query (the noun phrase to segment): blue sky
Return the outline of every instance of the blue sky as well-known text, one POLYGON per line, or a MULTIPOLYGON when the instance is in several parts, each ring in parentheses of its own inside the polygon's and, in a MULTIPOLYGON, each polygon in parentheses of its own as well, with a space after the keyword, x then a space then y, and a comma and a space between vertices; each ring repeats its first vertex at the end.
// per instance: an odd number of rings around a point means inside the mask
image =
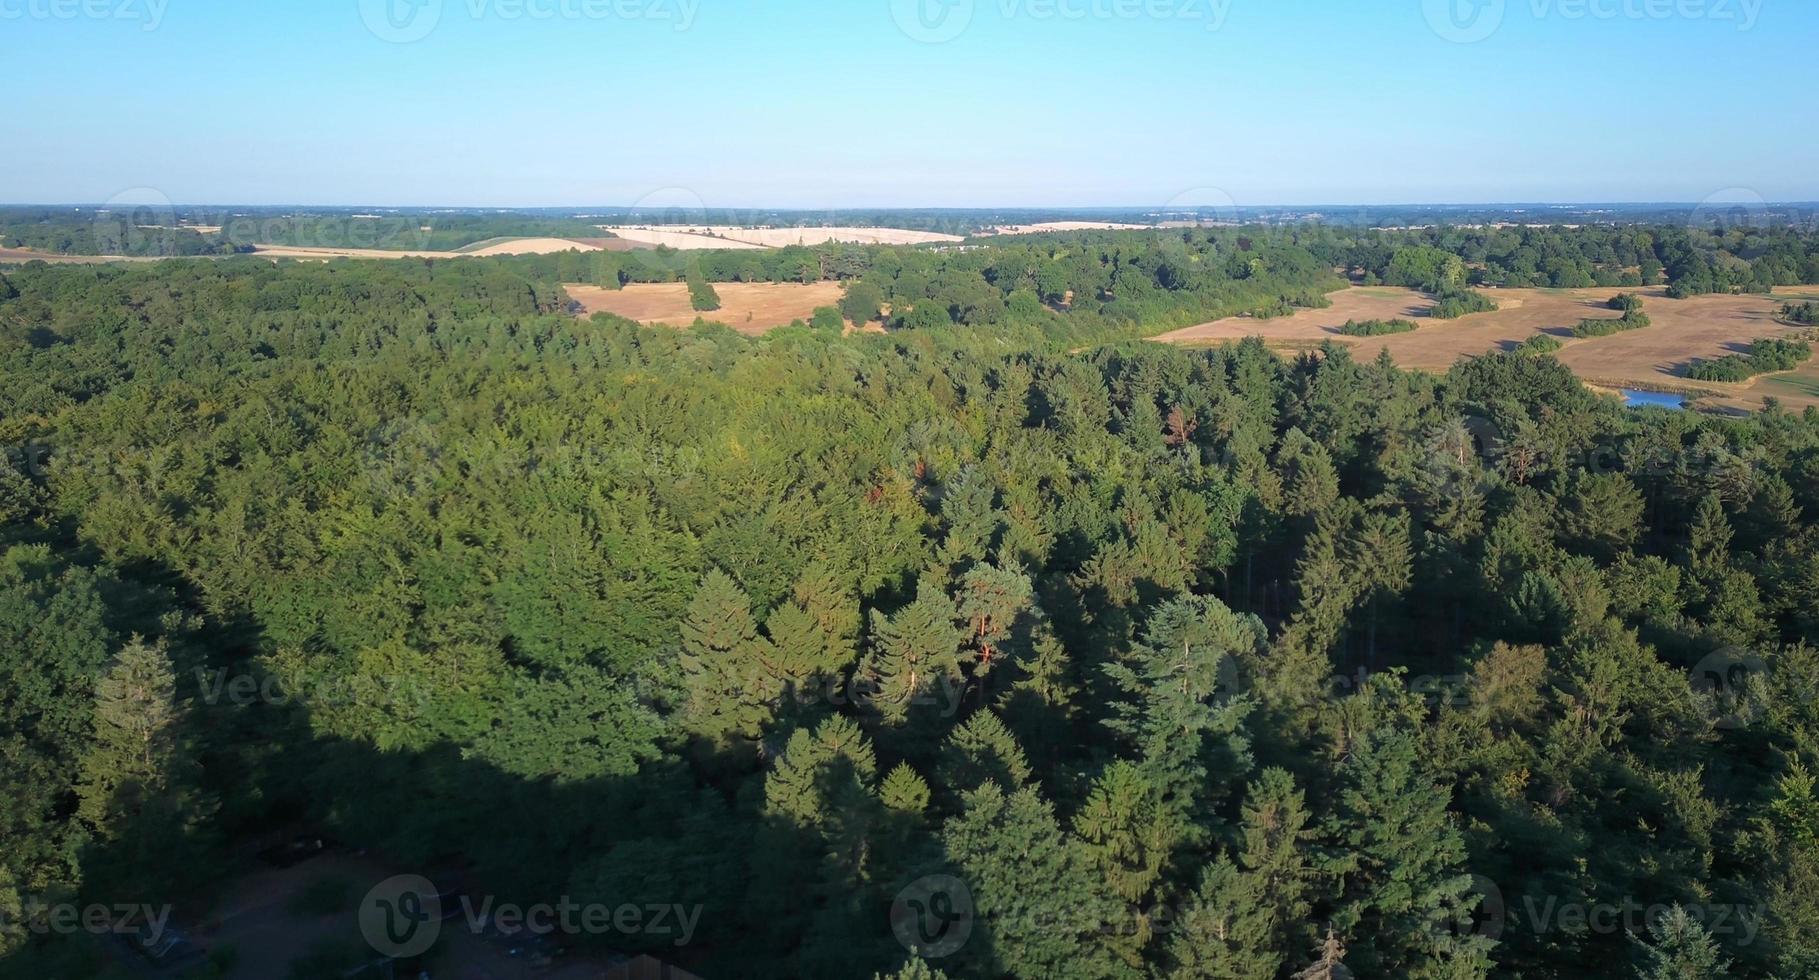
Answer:
POLYGON ((87 203, 152 192, 179 203, 517 206, 652 203, 715 207, 1030 206, 1568 201, 1700 201, 1718 193, 1778 201, 1819 199, 1819 128, 1811 125, 1819 3, 1804 0, 290 0, 0 0, 0 58, 12 87, 0 156, 0 202, 87 203))

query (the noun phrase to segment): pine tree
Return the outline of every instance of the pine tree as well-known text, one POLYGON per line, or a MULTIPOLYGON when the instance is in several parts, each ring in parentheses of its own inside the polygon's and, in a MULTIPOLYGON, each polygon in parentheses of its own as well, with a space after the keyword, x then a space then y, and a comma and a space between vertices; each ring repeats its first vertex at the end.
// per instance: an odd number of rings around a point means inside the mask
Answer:
POLYGON ((1446 930, 1445 923, 1462 921, 1469 915, 1471 878, 1462 872, 1466 846, 1448 810, 1449 795, 1426 770, 1414 739, 1404 732, 1391 730, 1360 735, 1342 769, 1345 786, 1339 797, 1336 833, 1351 868, 1346 881, 1346 902, 1340 922, 1357 939, 1350 952, 1357 966, 1369 972, 1420 978, 1483 976, 1488 970, 1490 941, 1481 936, 1455 936, 1446 930))
POLYGON ((837 648, 815 617, 793 601, 786 601, 773 610, 765 621, 764 628, 775 654, 778 678, 787 689, 799 697, 815 688, 820 679, 836 674, 846 665, 829 654, 837 648))
POLYGON ((1105 671, 1123 695, 1106 724, 1136 748, 1145 782, 1154 790, 1158 811, 1167 817, 1179 844, 1200 839, 1211 799, 1221 786, 1207 774, 1218 773, 1220 779, 1240 779, 1250 762, 1248 743, 1240 730, 1250 702, 1237 695, 1241 674, 1237 658, 1258 656, 1265 642, 1265 627, 1254 617, 1237 615, 1211 597, 1187 597, 1160 605, 1146 625, 1144 639, 1126 663, 1106 665, 1105 671))
POLYGON ((828 645, 822 660, 843 668, 851 665, 855 658, 862 625, 860 605, 850 583, 825 564, 813 564, 803 571, 792 588, 792 596, 796 604, 814 619, 828 645))
POLYGON ((927 782, 906 763, 901 763, 888 774, 880 789, 880 800, 887 809, 895 813, 910 815, 920 819, 927 809, 931 798, 931 792, 927 782))
POLYGON ((1316 872, 1309 849, 1314 833, 1308 826, 1310 818, 1303 796, 1286 770, 1270 769, 1252 784, 1243 810, 1243 844, 1236 856, 1220 856, 1206 870, 1169 945, 1177 976, 1262 980, 1277 977, 1289 960, 1313 937, 1306 930, 1316 872))
POLYGON ((763 822, 755 838, 747 901, 776 903, 778 911, 764 921, 766 935, 780 956, 786 950, 799 965, 803 976, 840 976, 842 961, 850 968, 855 947, 868 931, 863 899, 873 873, 875 836, 886 815, 873 792, 877 764, 870 742, 851 719, 835 715, 814 730, 796 729, 764 780, 763 822), (791 902, 777 903, 778 895, 794 896, 791 902))
POLYGON ((944 791, 958 796, 971 791, 986 781, 994 781, 1007 791, 1015 791, 1031 779, 1031 769, 1021 746, 999 718, 988 711, 980 711, 951 733, 943 747, 938 780, 944 791))
POLYGON ((868 796, 877 768, 872 746, 855 722, 843 716, 829 718, 813 731, 797 729, 764 781, 766 814, 788 818, 801 827, 821 827, 838 818, 842 797, 868 796))
POLYGON ((178 758, 178 727, 174 672, 164 643, 148 643, 136 636, 129 641, 99 681, 94 710, 94 741, 82 758, 78 813, 104 836, 113 834, 121 820, 137 813, 147 800, 171 788, 173 768, 183 763, 178 758))
POLYGON ((1352 980, 1352 973, 1343 963, 1348 950, 1333 928, 1329 927, 1325 938, 1315 946, 1315 960, 1309 967, 1295 974, 1292 980, 1352 980))
POLYGON ((962 580, 958 595, 958 612, 968 631, 968 643, 976 663, 975 674, 989 671, 996 659, 1014 653, 1008 649, 1019 624, 1035 611, 1032 602, 1033 588, 1027 575, 1019 570, 1007 570, 988 565, 980 565, 968 572, 962 580))
POLYGON ((1715 583, 1729 565, 1729 551, 1733 533, 1720 496, 1713 492, 1701 499, 1690 534, 1689 549, 1689 563, 1695 577, 1709 585, 1715 583))
POLYGON ((962 813, 946 824, 942 836, 947 855, 970 888, 975 912, 973 938, 959 954, 982 974, 1033 977, 1094 977, 1116 975, 1115 961, 1100 938, 1104 929, 1121 927, 1119 905, 1104 892, 1087 853, 1062 831, 1051 806, 1030 787, 1009 794, 990 781, 966 796, 962 813))
POLYGON ((1328 451, 1296 427, 1285 434, 1274 465, 1284 487, 1284 511, 1291 516, 1309 517, 1319 513, 1334 503, 1339 498, 1339 484, 1336 470, 1328 451))
POLYGON ((24 945, 27 935, 25 920, 25 901, 18 889, 18 883, 12 871, 4 864, 0 862, 0 962, 4 962, 24 945))
POLYGON ((1726 980, 1730 975, 1730 961, 1723 957, 1718 945, 1701 924, 1683 907, 1677 905, 1649 925, 1650 942, 1642 943, 1643 962, 1638 969, 1638 980, 1726 980))
POLYGON ((1367 644, 1367 663, 1376 664, 1378 631, 1384 602, 1407 591, 1412 578, 1410 527, 1406 515, 1374 512, 1364 514, 1348 545, 1350 564, 1354 567, 1350 575, 1368 601, 1367 644))
POLYGON ((880 974, 874 974, 874 980, 949 980, 946 974, 930 966, 927 961, 917 957, 912 957, 901 969, 887 976, 880 974))
POLYGON ((704 578, 681 625, 682 645, 680 660, 687 697, 683 714, 684 726, 693 733, 716 743, 735 738, 756 739, 769 719, 782 682, 771 664, 770 642, 759 635, 748 598, 731 577, 714 568, 704 578))
POLYGON ((1084 808, 1075 820, 1075 833, 1085 842, 1097 872, 1117 898, 1126 904, 1125 916, 1134 926, 1129 931, 1119 930, 1106 937, 1107 944, 1132 968, 1143 965, 1143 954, 1154 933, 1150 912, 1163 867, 1179 834, 1158 809, 1156 795, 1137 766, 1121 760, 1108 767, 1094 785, 1084 808))
POLYGON ((995 489, 984 473, 977 467, 968 467, 946 484, 940 507, 942 521, 947 527, 941 546, 940 562, 948 568, 959 571, 984 560, 994 546, 1004 523, 1002 516, 995 508, 995 489))
POLYGON ((862 669, 875 686, 877 708, 884 719, 895 722, 905 719, 911 707, 938 677, 958 678, 961 673, 961 648, 966 636, 955 605, 934 579, 926 575, 920 582, 916 600, 888 618, 874 609, 872 627, 872 649, 862 669))

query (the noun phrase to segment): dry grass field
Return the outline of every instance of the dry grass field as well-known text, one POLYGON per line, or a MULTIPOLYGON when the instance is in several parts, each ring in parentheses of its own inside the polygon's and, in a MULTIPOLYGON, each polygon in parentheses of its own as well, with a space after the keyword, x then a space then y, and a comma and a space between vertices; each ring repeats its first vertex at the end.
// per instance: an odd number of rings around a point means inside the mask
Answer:
POLYGON ((601 251, 602 246, 581 240, 557 238, 511 238, 479 243, 465 250, 453 251, 418 250, 392 250, 259 244, 254 246, 254 254, 270 258, 316 259, 351 258, 371 259, 484 257, 506 255, 552 254, 567 251, 601 251))
POLYGON ((78 255, 66 255, 44 252, 26 248, 10 248, 0 247, 0 264, 25 263, 35 261, 41 261, 52 264, 100 264, 129 261, 158 261, 154 258, 138 258, 78 255))
POLYGON ((699 318, 724 323, 741 333, 757 336, 798 319, 806 321, 817 307, 837 305, 844 288, 837 282, 807 283, 717 283, 713 285, 721 300, 721 310, 701 314, 692 308, 685 283, 633 284, 616 291, 590 285, 564 285, 569 296, 582 305, 586 313, 606 312, 647 324, 686 327, 699 318))
MULTIPOLYGON (((549 254, 567 251, 622 251, 636 246, 632 243, 605 244, 614 240, 593 240, 550 238, 508 238, 480 243, 458 251, 366 249, 262 244, 254 245, 252 254, 271 259, 282 258, 328 260, 337 258, 380 259, 424 258, 441 259, 511 255, 549 254)), ((22 263, 37 260, 62 264, 90 264, 132 261, 159 261, 157 257, 61 255, 20 248, 0 248, 0 263, 22 263)))
POLYGON ((896 245, 962 242, 959 236, 928 232, 872 227, 828 227, 756 228, 733 226, 606 226, 602 228, 620 238, 652 245, 666 245, 679 250, 780 248, 791 245, 813 246, 833 242, 856 244, 888 244, 896 245))
POLYGON ((1055 221, 1016 225, 1006 225, 987 229, 981 234, 1002 236, 1036 234, 1048 232, 1064 232, 1088 230, 1146 230, 1153 226, 1129 223, 1081 221, 1055 221))
POLYGON ((1236 317, 1174 331, 1156 338, 1166 342, 1205 345, 1259 335, 1277 348, 1311 347, 1327 339, 1353 344, 1365 358, 1384 348, 1404 367, 1442 372, 1463 356, 1510 349, 1536 334, 1550 334, 1564 345, 1557 358, 1583 378, 1602 387, 1704 392, 1703 406, 1757 409, 1765 396, 1778 397, 1791 406, 1819 405, 1819 369, 1810 364, 1786 375, 1763 377, 1739 385, 1690 381, 1684 375, 1695 361, 1740 352, 1753 340, 1792 332, 1774 319, 1781 302, 1803 295, 1797 288, 1775 296, 1706 296, 1680 300, 1668 299, 1661 288, 1558 290, 1523 289, 1485 290, 1500 306, 1499 310, 1443 322, 1427 317, 1434 302, 1417 291, 1390 287, 1359 287, 1334 292, 1330 309, 1297 311, 1293 316, 1264 320, 1236 317), (1616 318, 1605 302, 1619 292, 1640 293, 1652 326, 1588 340, 1572 337, 1571 328, 1584 318, 1616 318), (1368 338, 1344 337, 1337 331, 1348 319, 1399 318, 1412 319, 1420 328, 1412 333, 1368 338))

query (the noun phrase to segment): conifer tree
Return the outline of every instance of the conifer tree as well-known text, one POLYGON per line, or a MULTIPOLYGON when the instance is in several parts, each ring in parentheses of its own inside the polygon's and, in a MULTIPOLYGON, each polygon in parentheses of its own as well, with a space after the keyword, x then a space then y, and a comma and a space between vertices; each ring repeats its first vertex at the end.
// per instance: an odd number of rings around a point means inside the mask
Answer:
POLYGON ((988 565, 980 565, 968 572, 961 581, 957 604, 959 616, 966 624, 968 643, 975 665, 975 673, 988 672, 997 660, 1015 654, 1010 646, 1022 621, 1034 612, 1032 602, 1033 588, 1027 575, 1019 571, 1002 569, 988 565))
POLYGON ((955 604, 933 577, 925 576, 920 583, 916 600, 889 617, 873 610, 871 650, 863 669, 875 687, 877 708, 886 721, 903 721, 912 706, 939 677, 958 678, 961 673, 961 649, 966 637, 955 604))
POLYGON ((1168 946, 1175 966, 1172 976, 1265 980, 1279 976, 1284 966, 1314 938, 1306 926, 1317 873, 1310 847, 1314 835, 1304 797, 1286 770, 1269 769, 1251 785, 1243 810, 1242 845, 1233 855, 1222 855, 1208 865, 1168 946))
POLYGON ((150 800, 171 788, 175 769, 187 763, 178 757, 179 739, 174 673, 165 645, 134 637, 126 644, 98 683, 94 712, 94 740, 81 759, 81 778, 78 790, 80 815, 103 836, 110 835, 150 800))
POLYGON ((945 792, 959 797, 987 781, 994 781, 1008 792, 1016 790, 1031 779, 1031 769, 1024 752, 1015 737, 997 716, 989 711, 980 711, 951 733, 943 747, 938 779, 945 792))
POLYGON ((688 730, 711 741, 758 738, 781 686, 768 654, 769 641, 759 635, 748 597, 731 577, 714 568, 704 577, 681 625, 682 645, 680 660, 687 695, 683 720, 688 730))
POLYGON ((1726 980, 1730 975, 1730 961, 1724 958, 1718 945, 1701 924, 1684 907, 1676 905, 1649 925, 1649 940, 1642 944, 1643 961, 1638 968, 1637 980, 1726 980))
POLYGON ((1427 978, 1482 976, 1488 971, 1490 941, 1481 936, 1454 936, 1444 923, 1463 921, 1471 909, 1470 877, 1462 872, 1466 846, 1448 811, 1448 794, 1426 770, 1413 737, 1391 729, 1361 735, 1341 769, 1345 784, 1338 801, 1335 835, 1348 863, 1345 904, 1338 924, 1352 935, 1350 955, 1357 969, 1394 975, 1427 978))
POLYGON ((1158 811, 1156 795, 1137 766, 1121 760, 1108 767, 1094 785, 1084 808, 1075 820, 1075 832, 1085 843, 1095 868, 1115 897, 1126 904, 1125 918, 1133 925, 1129 930, 1115 930, 1105 940, 1131 968, 1141 967, 1145 948, 1154 936, 1151 913, 1159 880, 1179 832, 1169 825, 1169 818, 1158 811))
POLYGON ((946 824, 942 837, 947 856, 970 889, 975 914, 973 938, 957 957, 974 965, 974 972, 1029 977, 1091 977, 1116 975, 1116 961, 1100 939, 1103 929, 1121 927, 1119 904, 1106 894, 1087 854, 1063 832, 1050 805, 1030 786, 1009 794, 992 781, 967 794, 962 812, 946 824))

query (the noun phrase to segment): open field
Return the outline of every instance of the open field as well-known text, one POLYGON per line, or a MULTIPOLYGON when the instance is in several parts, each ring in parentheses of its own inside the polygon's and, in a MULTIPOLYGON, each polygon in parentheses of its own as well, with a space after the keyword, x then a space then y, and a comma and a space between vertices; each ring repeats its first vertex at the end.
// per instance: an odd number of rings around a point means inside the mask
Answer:
POLYGON ((1091 230, 1146 230, 1152 227, 1148 225, 1114 222, 1074 221, 1053 221, 1018 225, 1007 225, 986 229, 981 235, 1003 236, 1091 230))
MULTIPOLYGON (((611 239, 505 238, 476 243, 458 251, 416 250, 397 250, 256 244, 250 254, 275 259, 282 258, 327 260, 336 258, 381 259, 422 258, 441 259, 511 255, 550 254, 566 251, 625 251, 637 248, 636 243, 621 243, 611 239)), ((0 263, 39 261, 61 264, 91 264, 138 261, 158 261, 160 257, 107 256, 99 255, 65 255, 20 248, 0 248, 0 263)), ((206 259, 231 256, 198 256, 206 259)))
POLYGON ((1355 345, 1363 358, 1385 348, 1404 367, 1442 372, 1463 356, 1510 349, 1536 334, 1550 334, 1564 345, 1556 356, 1583 378, 1600 386, 1707 392, 1713 407, 1757 408, 1765 396, 1779 397, 1791 406, 1819 405, 1819 371, 1810 364, 1786 375, 1761 377, 1742 384, 1687 381, 1686 372, 1695 361, 1740 352, 1753 340, 1792 332, 1774 319, 1781 302, 1803 295, 1797 288, 1775 296, 1705 296, 1673 301, 1660 288, 1559 290, 1525 289, 1486 290, 1501 309, 1448 321, 1428 318, 1434 301, 1417 291, 1394 287, 1355 287, 1331 294, 1332 307, 1269 320, 1235 317, 1174 331, 1155 339, 1173 343, 1210 344, 1259 335, 1276 347, 1310 347, 1328 339, 1355 345), (1587 340, 1571 336, 1571 330, 1581 319, 1618 317, 1604 303, 1621 291, 1640 294, 1652 326, 1587 340), (1413 319, 1421 328, 1412 333, 1372 338, 1344 337, 1337 331, 1348 319, 1413 319))
POLYGON ((551 254, 566 251, 600 251, 603 246, 580 240, 557 238, 507 238, 480 242, 457 251, 413 250, 393 250, 257 244, 253 254, 271 258, 321 259, 346 258, 395 259, 402 258, 430 258, 437 259, 510 255, 551 254))
POLYGON ((694 249, 734 249, 779 248, 791 245, 813 246, 833 242, 857 244, 890 244, 895 245, 962 242, 962 237, 938 233, 874 227, 826 227, 754 228, 734 226, 603 226, 602 229, 624 239, 654 245, 664 245, 681 250, 694 249))
POLYGON ((721 310, 701 314, 692 308, 685 283, 633 284, 616 291, 589 285, 564 285, 565 291, 589 313, 606 312, 648 324, 688 327, 698 318, 724 323, 741 333, 756 336, 799 319, 807 320, 816 308, 838 304, 844 289, 838 282, 806 283, 717 283, 713 285, 722 302, 721 310))
POLYGON ((0 247, 0 264, 23 263, 41 261, 53 264, 101 264, 131 261, 158 261, 149 257, 144 258, 80 255, 68 255, 38 251, 26 248, 8 248, 0 247))

